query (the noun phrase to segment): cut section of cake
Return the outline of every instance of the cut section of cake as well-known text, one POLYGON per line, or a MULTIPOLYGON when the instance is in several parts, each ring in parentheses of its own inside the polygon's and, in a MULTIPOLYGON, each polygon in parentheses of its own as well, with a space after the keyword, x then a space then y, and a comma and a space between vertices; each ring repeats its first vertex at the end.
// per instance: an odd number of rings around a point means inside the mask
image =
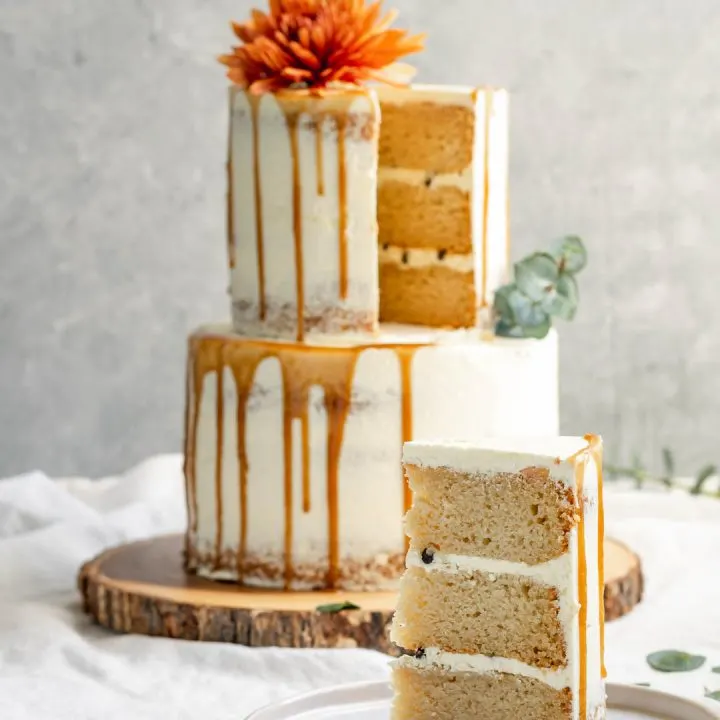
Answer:
POLYGON ((508 94, 501 89, 446 86, 418 85, 406 88, 378 88, 382 114, 379 152, 378 211, 380 253, 380 313, 381 321, 452 327, 473 327, 491 302, 494 290, 505 281, 508 264, 508 94))
POLYGON ((393 641, 407 652, 393 664, 395 696, 392 720, 467 720, 478 718, 486 720, 597 720, 605 717, 603 650, 603 570, 602 441, 596 436, 537 439, 494 439, 475 444, 410 442, 404 445, 403 464, 412 492, 412 506, 406 517, 409 550, 391 635, 393 641))

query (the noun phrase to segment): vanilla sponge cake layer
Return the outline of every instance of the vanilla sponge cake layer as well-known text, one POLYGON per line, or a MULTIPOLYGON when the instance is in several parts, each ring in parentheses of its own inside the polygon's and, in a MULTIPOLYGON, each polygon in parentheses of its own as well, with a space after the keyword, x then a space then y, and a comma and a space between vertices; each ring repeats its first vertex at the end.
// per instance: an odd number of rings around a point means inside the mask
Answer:
POLYGON ((457 672, 419 667, 413 667, 414 659, 401 658, 393 674, 393 684, 395 692, 392 720, 520 720, 566 720, 571 716, 572 701, 569 689, 555 689, 540 681, 507 673, 478 674, 471 672, 457 672))
POLYGON ((557 589, 538 583, 527 577, 481 572, 430 572, 420 567, 410 567, 401 580, 399 601, 396 610, 393 640, 402 647, 414 651, 420 648, 431 647, 448 652, 500 656, 543 668, 563 667, 567 661, 565 641, 557 589))
POLYGON ((551 468, 530 464, 510 472, 486 473, 481 471, 469 473, 445 467, 431 468, 406 463, 405 469, 414 497, 413 505, 406 517, 406 532, 410 539, 410 548, 420 551, 429 547, 436 551, 461 555, 471 555, 534 564, 546 562, 568 551, 568 533, 574 523, 575 510, 572 492, 561 480, 551 478, 551 468))
POLYGON ((412 267, 417 250, 408 250, 402 254, 408 256, 398 264, 383 262, 383 253, 381 249, 380 280, 380 292, 382 299, 381 320, 390 317, 401 323, 422 325, 426 324, 433 327, 459 328, 473 326, 476 315, 476 297, 473 272, 460 272, 440 261, 431 265, 412 267))
POLYGON ((382 127, 379 150, 381 166, 421 170, 436 173, 460 173, 472 162, 473 142, 475 131, 475 113, 472 105, 445 105, 419 99, 413 103, 410 112, 399 96, 382 88, 379 93, 381 103, 382 127))
POLYGON ((472 253, 471 214, 471 196, 466 190, 449 185, 433 187, 432 175, 428 175, 419 185, 393 180, 381 182, 378 191, 379 244, 407 248, 429 248, 459 254, 472 253))

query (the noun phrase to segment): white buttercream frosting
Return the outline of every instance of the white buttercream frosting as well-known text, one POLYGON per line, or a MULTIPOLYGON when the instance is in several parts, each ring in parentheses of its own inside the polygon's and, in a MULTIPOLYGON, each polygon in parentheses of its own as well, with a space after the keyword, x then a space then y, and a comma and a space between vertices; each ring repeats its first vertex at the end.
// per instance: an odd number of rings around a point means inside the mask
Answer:
POLYGON ((469 193, 473 187, 473 174, 471 166, 459 173, 429 173, 424 170, 386 167, 380 167, 378 174, 378 183, 397 182, 417 187, 426 186, 433 189, 445 187, 452 187, 469 193))
POLYGON ((474 271, 475 261, 473 254, 445 254, 440 258, 437 250, 422 248, 406 248, 395 246, 383 246, 380 250, 380 263, 397 265, 401 268, 416 269, 430 267, 443 267, 458 272, 465 273, 474 271))
POLYGON ((480 674, 499 673, 505 673, 524 676, 538 680, 558 690, 572 686, 572 669, 568 667, 557 669, 546 669, 533 666, 511 658, 494 657, 478 654, 466 654, 445 652, 437 648, 424 648, 424 656, 420 658, 412 656, 402 656, 395 661, 396 665, 413 667, 419 669, 426 669, 434 666, 453 672, 471 672, 480 674))
MULTIPOLYGON (((348 285, 347 298, 341 299, 339 287, 340 265, 340 214, 339 147, 337 130, 331 113, 324 117, 322 99, 315 99, 316 116, 301 114, 297 130, 303 262, 304 300, 306 315, 319 315, 331 308, 366 312, 377 317, 379 303, 376 206, 377 202, 377 137, 347 140, 345 144, 346 212, 346 234, 348 285), (311 119, 321 124, 319 157, 316 130, 306 122, 311 119), (318 193, 319 173, 323 184, 323 194, 318 193)), ((279 313, 297 314, 297 265, 295 245, 293 199, 293 159, 287 122, 281 99, 268 92, 258 100, 258 140, 265 292, 268 313, 265 322, 257 316, 261 299, 254 180, 254 150, 251 107, 246 93, 237 89, 231 92, 232 113, 231 124, 232 198, 236 262, 231 272, 230 292, 233 302, 248 306, 252 311, 242 313, 242 330, 251 334, 268 335, 279 313)), ((356 95, 347 108, 347 115, 379 117, 376 97, 370 92, 356 95)))
POLYGON ((470 443, 462 441, 440 442, 415 441, 404 444, 403 463, 428 467, 448 467, 465 473, 518 472, 524 468, 533 466, 550 468, 552 477, 562 480, 571 486, 575 483, 573 455, 589 447, 588 441, 581 437, 554 436, 542 437, 520 437, 516 435, 507 437, 498 434, 470 443))
MULTIPOLYGON (((381 102, 402 105, 415 103, 430 102, 437 105, 446 105, 473 108, 476 104, 476 96, 484 92, 486 88, 478 88, 473 86, 428 84, 412 84, 407 87, 386 85, 378 86, 376 90, 381 102)), ((500 90, 493 90, 493 92, 505 92, 500 90)))

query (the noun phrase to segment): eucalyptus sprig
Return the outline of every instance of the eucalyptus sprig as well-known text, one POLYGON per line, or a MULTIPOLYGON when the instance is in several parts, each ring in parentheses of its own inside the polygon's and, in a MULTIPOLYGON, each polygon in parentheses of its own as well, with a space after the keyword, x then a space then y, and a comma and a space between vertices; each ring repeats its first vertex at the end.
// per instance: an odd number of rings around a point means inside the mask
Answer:
POLYGON ((496 335, 505 337, 542 339, 547 335, 552 325, 552 318, 557 317, 568 321, 574 318, 579 299, 579 291, 575 276, 587 265, 587 252, 581 239, 576 236, 566 236, 557 241, 550 252, 535 252, 514 265, 514 281, 496 290, 493 309, 496 335))
POLYGON ((691 485, 677 481, 675 460, 673 452, 668 448, 662 448, 662 455, 663 473, 656 474, 648 470, 643 464, 638 455, 634 455, 631 466, 619 466, 605 463, 603 469, 608 479, 628 479, 633 480, 638 490, 647 484, 661 485, 669 489, 679 488, 687 490, 690 494, 720 497, 720 487, 716 492, 706 489, 707 481, 718 474, 718 466, 710 462, 700 468, 694 476, 691 485))

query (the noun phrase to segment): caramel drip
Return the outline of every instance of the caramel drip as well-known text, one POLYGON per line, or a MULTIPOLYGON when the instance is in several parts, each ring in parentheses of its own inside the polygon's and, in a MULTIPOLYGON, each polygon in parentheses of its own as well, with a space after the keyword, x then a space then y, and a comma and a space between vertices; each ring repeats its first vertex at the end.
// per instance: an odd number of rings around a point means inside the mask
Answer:
POLYGON ((292 378, 289 377, 288 368, 283 365, 283 433, 284 483, 284 521, 285 525, 284 536, 284 574, 285 590, 289 589, 293 575, 293 503, 292 481, 293 477, 292 408, 288 400, 291 394, 292 384, 292 378))
POLYGON ((601 672, 604 679, 607 675, 604 649, 605 643, 605 618, 604 595, 604 512, 603 489, 603 474, 602 469, 603 455, 602 446, 598 439, 591 436, 585 436, 591 444, 591 452, 597 468, 598 478, 597 498, 598 506, 598 567, 599 589, 600 635, 600 652, 601 672))
POLYGON ((490 157, 490 130, 492 107, 493 94, 491 89, 485 89, 485 95, 484 158, 484 189, 483 206, 482 229, 482 268, 481 291, 481 300, 480 305, 482 309, 488 306, 487 292, 487 283, 488 243, 488 225, 490 184, 490 171, 489 167, 490 157))
POLYGON ((205 375, 217 369, 220 358, 218 347, 210 347, 211 352, 204 352, 205 346, 201 339, 193 338, 190 342, 190 355, 192 382, 192 407, 189 425, 190 429, 186 451, 186 458, 187 484, 191 492, 191 503, 193 510, 189 523, 191 534, 195 535, 197 531, 198 520, 197 515, 197 482, 196 449, 201 400, 205 375))
MULTIPOLYGON (((189 528, 196 528, 196 486, 194 469, 195 463, 194 449, 195 445, 195 440, 193 432, 193 424, 197 416, 193 377, 194 353, 193 341, 188 342, 188 357, 186 369, 186 394, 184 428, 184 455, 183 470, 186 486, 186 505, 189 528)), ((187 553, 190 547, 185 547, 187 553)))
POLYGON ((265 269, 264 256, 264 229, 262 211, 262 187, 260 169, 259 124, 259 109, 262 96, 256 96, 248 93, 247 95, 251 110, 253 154, 253 175, 256 233, 256 245, 258 280, 258 294, 259 316, 262 321, 266 318, 265 269))
POLYGON ((346 300, 348 292, 348 257, 347 234, 347 182, 346 147, 347 117, 338 116, 337 120, 338 140, 338 206, 339 216, 338 220, 339 234, 339 289, 340 299, 346 300))
POLYGON ((327 416, 327 493, 328 515, 328 572, 326 580, 327 587, 334 588, 337 582, 340 562, 339 483, 339 466, 347 418, 350 412, 353 380, 356 364, 361 351, 354 349, 349 353, 340 355, 333 364, 333 368, 324 384, 325 399, 324 404, 327 416))
POLYGON ((223 552, 222 543, 224 516, 222 479, 224 444, 224 365, 222 357, 223 350, 221 346, 218 350, 218 358, 216 374, 217 378, 216 425, 215 485, 216 505, 216 528, 215 551, 215 563, 219 563, 223 552))
POLYGON ((302 220, 302 191, 300 174, 299 143, 298 132, 299 114, 295 112, 286 112, 285 116, 290 138, 290 142, 293 170, 293 223, 296 275, 297 334, 297 341, 301 343, 304 339, 304 276, 302 220))
MULTIPOLYGON (((400 365, 402 402, 401 411, 401 440, 403 444, 413 439, 413 404, 412 381, 412 363, 416 352, 419 346, 397 347, 396 351, 400 365)), ((403 505, 405 514, 412 506, 412 492, 403 470, 401 468, 401 474, 403 486, 403 505)), ((406 550, 409 550, 409 537, 406 536, 406 550)))
POLYGON ((233 194, 233 175, 232 152, 232 136, 233 132, 232 113, 232 101, 231 99, 230 111, 228 141, 228 153, 226 165, 227 179, 227 197, 226 220, 228 262, 231 269, 235 267, 236 252, 235 247, 234 224, 233 194))
POLYGON ((238 550, 236 561, 238 574, 241 578, 243 564, 247 554, 248 514, 248 473, 249 467, 247 451, 247 407, 251 394, 257 368, 262 360, 268 355, 263 347, 246 346, 242 352, 226 353, 226 360, 233 373, 237 396, 237 446, 239 470, 239 488, 240 532, 238 550))
POLYGON ((318 196, 324 196, 325 192, 324 183, 324 159, 323 136, 323 125, 324 117, 320 115, 316 118, 315 129, 315 142, 316 164, 317 188, 317 192, 318 196))
MULTIPOLYGON (((587 631, 588 611, 587 552, 585 540, 585 470, 591 456, 598 467, 598 482, 600 482, 600 469, 602 446, 600 438, 594 435, 585 435, 588 446, 569 459, 575 465, 575 490, 578 514, 577 534, 578 570, 578 602, 580 606, 578 613, 578 643, 579 665, 578 701, 579 713, 578 717, 583 718, 587 717, 587 631)), ((601 638, 602 638, 603 610, 603 572, 599 569, 600 600, 600 609, 599 613, 601 638)), ((602 543, 598 550, 598 562, 602 562, 602 543)), ((598 502, 602 509, 602 497, 598 485, 598 502)), ((602 523, 598 515, 598 529, 602 523)))

